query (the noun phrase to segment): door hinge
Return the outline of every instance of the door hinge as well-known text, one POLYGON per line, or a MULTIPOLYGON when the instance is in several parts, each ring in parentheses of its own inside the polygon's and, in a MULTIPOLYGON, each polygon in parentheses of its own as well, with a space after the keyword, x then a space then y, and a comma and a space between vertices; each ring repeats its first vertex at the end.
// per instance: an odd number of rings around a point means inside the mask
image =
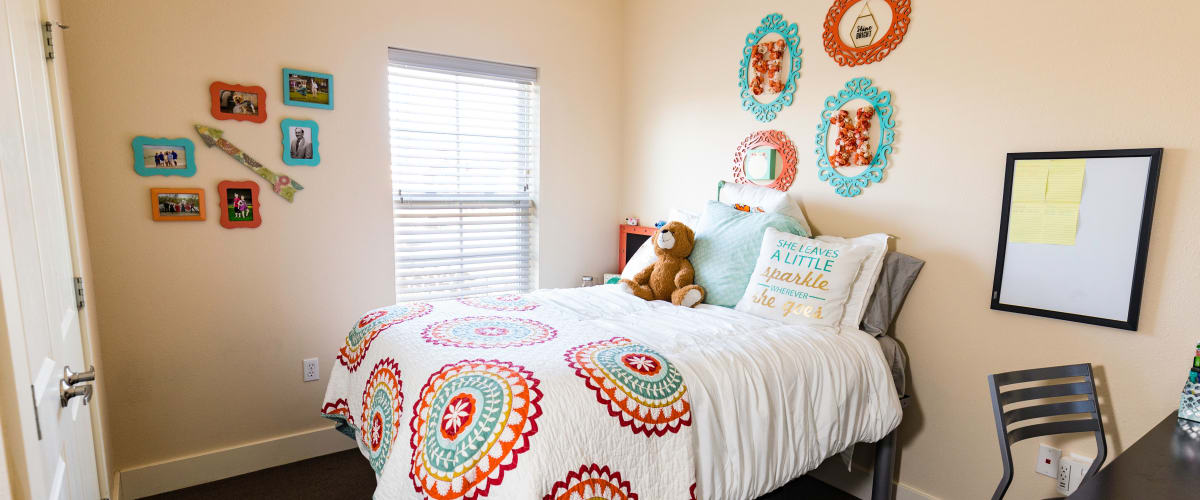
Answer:
POLYGON ((64 31, 70 27, 57 22, 47 21, 42 23, 44 47, 46 60, 50 61, 55 59, 53 35, 53 28, 57 26, 64 31))
POLYGON ((38 403, 35 386, 31 384, 31 398, 33 403, 33 407, 35 419, 35 425, 37 433, 37 437, 39 441, 42 440, 42 432, 40 426, 40 416, 38 408, 38 403))
POLYGON ((75 300, 77 309, 82 309, 85 305, 85 291, 82 277, 73 277, 75 300))

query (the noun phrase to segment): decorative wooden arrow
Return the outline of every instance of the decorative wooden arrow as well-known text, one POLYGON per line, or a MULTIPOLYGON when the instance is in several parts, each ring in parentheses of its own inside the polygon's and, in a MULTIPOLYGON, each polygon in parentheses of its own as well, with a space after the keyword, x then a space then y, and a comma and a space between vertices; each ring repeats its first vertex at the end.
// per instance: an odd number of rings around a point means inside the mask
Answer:
POLYGON ((270 170, 222 137, 224 131, 197 124, 195 128, 204 143, 209 147, 216 146, 233 158, 272 184, 273 191, 291 203, 296 192, 304 189, 302 185, 285 175, 278 174, 270 170))

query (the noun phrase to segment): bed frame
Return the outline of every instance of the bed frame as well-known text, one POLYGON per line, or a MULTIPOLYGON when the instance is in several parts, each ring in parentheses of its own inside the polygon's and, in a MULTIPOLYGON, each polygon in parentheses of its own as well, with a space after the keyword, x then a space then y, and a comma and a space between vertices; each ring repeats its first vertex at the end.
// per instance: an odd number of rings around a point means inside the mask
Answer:
MULTIPOLYGON (((892 500, 895 495, 895 484, 893 480, 895 472, 896 440, 897 427, 876 443, 871 500, 892 500)), ((901 395, 900 399, 901 407, 906 409, 912 398, 907 395, 901 395)))

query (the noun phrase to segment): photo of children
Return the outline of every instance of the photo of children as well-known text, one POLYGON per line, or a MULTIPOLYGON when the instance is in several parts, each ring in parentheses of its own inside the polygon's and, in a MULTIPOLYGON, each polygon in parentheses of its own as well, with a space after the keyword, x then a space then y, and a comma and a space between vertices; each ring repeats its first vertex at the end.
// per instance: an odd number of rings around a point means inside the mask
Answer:
POLYGON ((159 216, 170 217, 187 217, 196 216, 201 213, 200 195, 191 193, 158 193, 157 198, 159 216))
POLYGON ((312 103, 317 104, 326 105, 330 103, 329 87, 329 79, 311 76, 295 74, 290 74, 288 79, 289 97, 291 101, 312 103))
POLYGON ((254 201, 251 189, 241 188, 232 188, 226 190, 226 204, 228 212, 228 220, 232 222, 254 221, 254 201))
POLYGON ((229 90, 221 90, 219 96, 219 108, 221 112, 225 113, 249 115, 254 115, 258 114, 259 106, 258 100, 259 96, 255 93, 241 92, 229 90))
POLYGON ((181 146, 155 145, 145 145, 142 147, 143 163, 147 168, 164 169, 183 169, 187 167, 186 149, 181 146))

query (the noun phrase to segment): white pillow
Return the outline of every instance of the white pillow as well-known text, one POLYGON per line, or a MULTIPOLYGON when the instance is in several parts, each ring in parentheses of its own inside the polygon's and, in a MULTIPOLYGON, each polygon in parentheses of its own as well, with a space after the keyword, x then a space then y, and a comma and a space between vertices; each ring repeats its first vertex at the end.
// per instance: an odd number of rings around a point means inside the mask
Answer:
POLYGON ((890 236, 884 233, 875 233, 853 238, 845 238, 834 236, 816 236, 817 241, 846 244, 870 248, 870 255, 864 262, 857 278, 852 286, 841 326, 853 329, 859 329, 882 268, 882 264, 888 249, 888 241, 890 236))
POLYGON ((827 242, 799 236, 768 228, 765 233, 756 265, 747 288, 735 309, 766 318, 791 323, 812 325, 838 331, 846 309, 846 303, 863 263, 871 254, 870 248, 843 243, 827 242))
MULTIPOLYGON (((648 238, 637 250, 627 263, 620 275, 620 279, 628 279, 632 280, 635 275, 656 261, 657 258, 654 252, 652 238, 648 238)), ((700 218, 699 214, 685 210, 676 208, 671 208, 667 220, 669 222, 675 221, 682 222, 694 231, 695 231, 700 218)))
POLYGON ((806 233, 812 234, 811 228, 798 204, 792 201, 786 192, 756 185, 726 182, 719 191, 717 201, 730 205, 741 205, 755 211, 781 213, 789 216, 800 222, 806 233))

